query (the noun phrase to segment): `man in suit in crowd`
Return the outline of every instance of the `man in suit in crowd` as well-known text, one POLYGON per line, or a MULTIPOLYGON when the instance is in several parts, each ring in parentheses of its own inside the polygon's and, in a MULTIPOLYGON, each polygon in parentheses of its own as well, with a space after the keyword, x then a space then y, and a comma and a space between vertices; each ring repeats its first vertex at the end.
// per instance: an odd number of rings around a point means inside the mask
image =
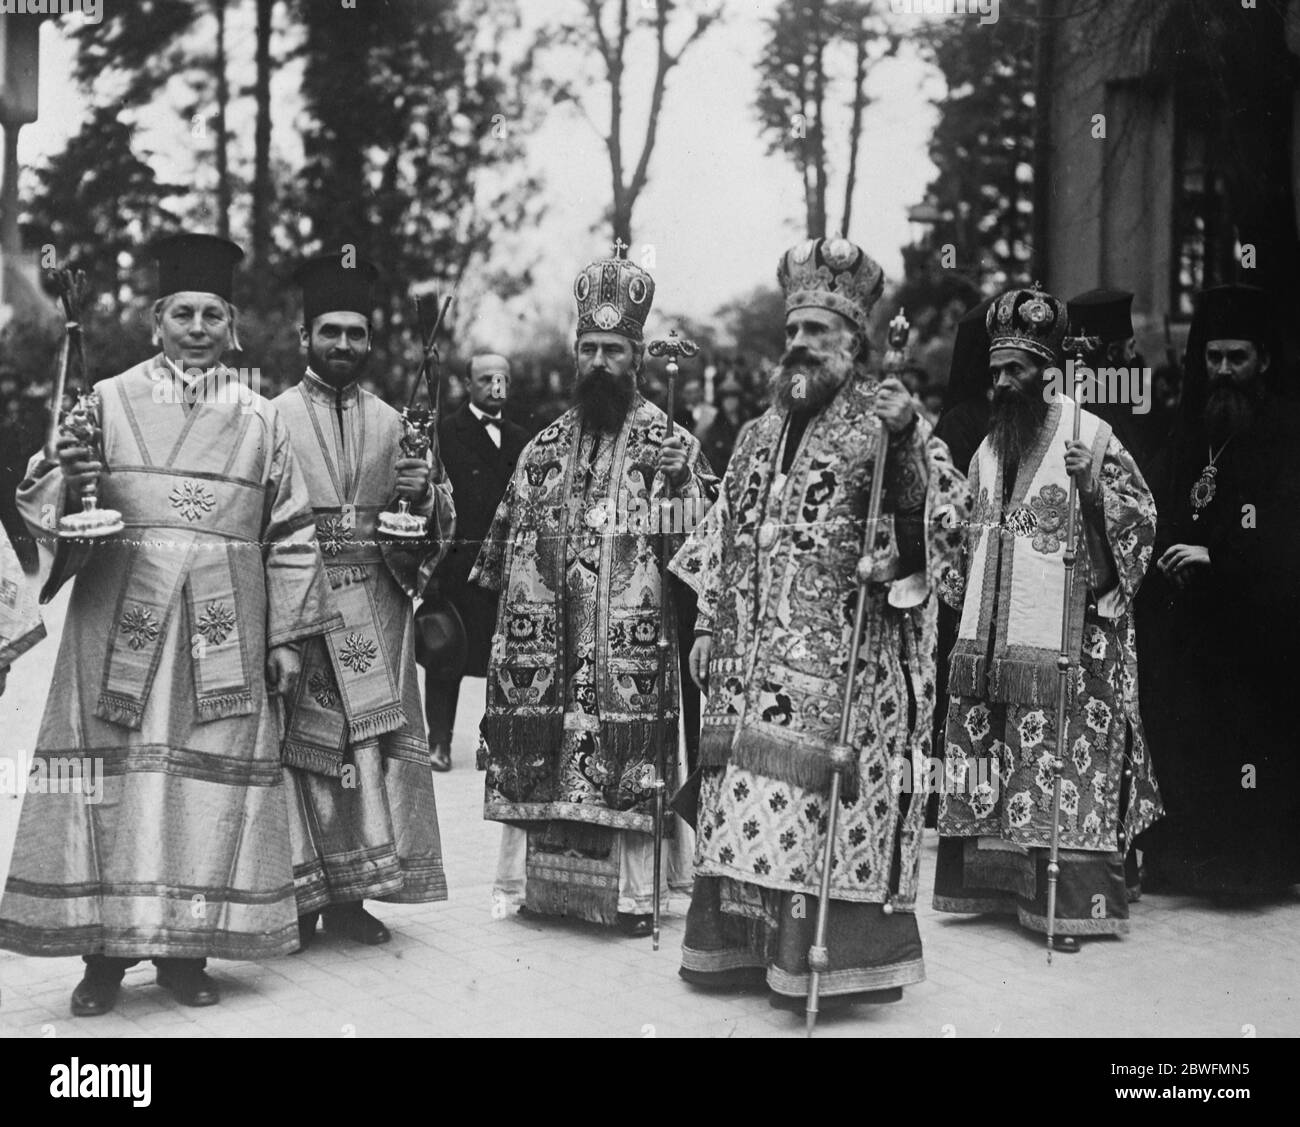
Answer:
MULTIPOLYGON (((468 656, 465 671, 469 676, 486 677, 491 640, 495 628, 496 594, 468 583, 469 575, 519 457, 530 436, 524 428, 504 417, 502 409, 509 393, 510 363, 501 355, 483 354, 472 357, 468 370, 469 397, 463 405, 438 423, 440 454, 452 484, 457 516, 456 538, 437 570, 425 598, 431 597, 434 589, 457 609, 465 625, 468 656)), ((461 677, 449 678, 432 668, 426 675, 426 710, 433 769, 445 772, 451 769, 450 751, 461 677)))

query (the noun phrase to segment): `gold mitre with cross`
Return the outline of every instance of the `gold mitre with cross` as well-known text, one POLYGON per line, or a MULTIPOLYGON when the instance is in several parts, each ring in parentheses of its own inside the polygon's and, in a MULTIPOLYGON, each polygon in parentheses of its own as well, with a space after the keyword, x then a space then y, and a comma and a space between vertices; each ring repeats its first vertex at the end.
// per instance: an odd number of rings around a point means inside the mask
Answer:
POLYGON ((626 258, 627 245, 620 239, 615 241, 613 257, 596 261, 585 267, 575 279, 574 292, 578 308, 577 336, 596 331, 616 333, 638 343, 642 341, 644 325, 653 301, 655 283, 650 274, 626 258))
POLYGON ((871 312, 883 291, 884 277, 882 268, 859 247, 846 238, 812 238, 796 245, 783 254, 778 266, 778 280, 785 297, 785 309, 788 314, 798 309, 812 307, 833 310, 846 318, 858 329, 866 332, 871 312))

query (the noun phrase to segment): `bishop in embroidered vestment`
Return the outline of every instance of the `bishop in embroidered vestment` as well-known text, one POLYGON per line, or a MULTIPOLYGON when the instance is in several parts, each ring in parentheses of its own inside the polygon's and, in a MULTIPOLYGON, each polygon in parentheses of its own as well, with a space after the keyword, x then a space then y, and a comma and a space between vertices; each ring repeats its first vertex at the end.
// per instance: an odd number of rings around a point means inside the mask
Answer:
POLYGON ((400 413, 358 385, 370 351, 373 265, 332 255, 305 262, 294 275, 303 289, 304 318, 301 332, 310 362, 303 380, 273 401, 285 420, 307 484, 330 589, 328 600, 342 618, 341 626, 306 643, 297 693, 289 710, 285 757, 293 785, 294 876, 304 945, 309 944, 322 909, 327 927, 366 944, 385 943, 390 933, 361 905, 365 897, 404 904, 446 899, 438 820, 414 652, 413 598, 422 588, 454 530, 451 488, 443 479, 434 485, 427 457, 414 457, 400 448, 405 431, 400 413), (426 538, 403 541, 378 532, 378 517, 403 498, 428 523, 426 538))
MULTIPOLYGON (((501 901, 519 900, 536 913, 567 915, 621 927, 630 936, 648 935, 653 892, 652 790, 659 697, 657 648, 663 593, 659 579, 660 507, 668 476, 674 481, 669 546, 681 544, 682 529, 701 518, 716 483, 696 440, 638 392, 637 381, 643 358, 643 327, 655 291, 650 275, 619 255, 584 268, 575 282, 578 317, 576 404, 525 447, 469 580, 499 593, 497 625, 489 667, 479 766, 487 770, 485 817, 507 823, 496 890, 501 901)), ((666 715, 675 734, 678 716, 678 662, 670 657, 665 675, 666 715)), ((675 757, 668 756, 670 794, 677 781, 675 757)))
POLYGON ((1060 647, 1065 622, 1071 660, 1060 821, 1061 872, 1056 903, 1057 950, 1077 950, 1079 937, 1128 931, 1125 861, 1135 838, 1163 813, 1139 712, 1132 602, 1151 560, 1156 518, 1154 500, 1137 466, 1106 423, 1067 397, 1048 394, 1047 368, 1060 365, 1067 310, 1057 299, 1036 289, 1009 291, 989 308, 987 323, 994 392, 990 429, 970 465, 970 485, 974 503, 962 564, 943 591, 962 616, 951 658, 934 907, 950 913, 1010 913, 1031 931, 1046 931, 1046 866, 1052 831, 1060 647), (1076 560, 1070 603, 1064 603, 1064 559, 1070 475, 1077 481, 1076 560), (1080 439, 1072 440, 1075 411, 1080 413, 1080 439))
POLYGON ((73 588, 35 757, 89 757, 102 763, 103 793, 96 802, 79 793, 27 794, 0 914, 0 946, 32 955, 88 957, 87 977, 73 999, 74 1013, 95 1014, 111 1008, 125 967, 144 956, 157 958, 160 981, 191 1005, 217 1001, 215 985, 201 970, 204 958, 253 959, 288 953, 298 946, 288 814, 273 693, 291 693, 299 663, 293 645, 337 627, 317 549, 309 495, 280 412, 219 361, 225 348, 237 345, 231 289, 237 246, 206 236, 183 235, 158 246, 160 298, 155 308, 155 333, 163 352, 100 384, 103 467, 85 447, 64 444, 57 464, 35 455, 18 492, 20 510, 41 547, 45 600, 71 579, 73 588), (97 475, 102 504, 123 513, 125 531, 100 541, 61 541, 53 533, 63 512, 80 510, 78 484, 97 475))
POLYGON ((829 972, 822 976, 821 992, 845 1001, 889 1002, 925 976, 915 913, 925 802, 912 788, 930 754, 934 685, 937 575, 955 561, 966 510, 965 481, 898 379, 877 380, 869 368, 868 323, 884 283, 881 268, 853 242, 835 238, 802 242, 782 256, 778 276, 785 294, 787 351, 774 375, 773 406, 742 433, 727 469, 717 504, 674 561, 672 569, 699 593, 699 618, 691 671, 707 690, 701 737, 694 890, 683 944, 681 976, 696 985, 719 986, 766 982, 778 1004, 803 1007, 827 834, 831 747, 838 743, 846 679, 856 680, 849 740, 859 754, 849 773, 836 827, 829 913, 829 972), (847 668, 872 478, 883 474, 883 515, 874 546, 865 648, 854 671, 847 668), (886 583, 906 578, 915 595, 908 608, 890 605, 886 583), (882 427, 889 431, 888 457, 881 466, 877 454, 882 427))

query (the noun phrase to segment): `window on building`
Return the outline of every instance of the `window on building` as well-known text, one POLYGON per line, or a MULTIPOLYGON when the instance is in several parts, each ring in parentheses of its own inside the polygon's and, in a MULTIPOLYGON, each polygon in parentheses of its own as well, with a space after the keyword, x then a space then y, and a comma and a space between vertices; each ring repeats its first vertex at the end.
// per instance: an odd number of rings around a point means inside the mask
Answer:
POLYGON ((1233 281, 1239 253, 1237 233, 1232 221, 1223 168, 1217 156, 1204 102, 1195 92, 1185 88, 1176 94, 1172 216, 1173 220, 1171 298, 1170 307, 1176 319, 1190 319, 1194 310, 1193 297, 1200 289, 1233 281))

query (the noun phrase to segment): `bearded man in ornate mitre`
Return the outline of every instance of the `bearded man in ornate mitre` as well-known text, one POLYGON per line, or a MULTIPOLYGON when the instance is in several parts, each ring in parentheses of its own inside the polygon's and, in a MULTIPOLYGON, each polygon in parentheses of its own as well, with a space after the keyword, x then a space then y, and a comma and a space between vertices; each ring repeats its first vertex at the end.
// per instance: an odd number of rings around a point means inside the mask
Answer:
POLYGON ((786 351, 773 376, 773 406, 740 436, 715 506, 672 565, 700 596, 691 674, 708 695, 703 720, 694 889, 683 947, 681 977, 705 988, 767 983, 775 1006, 802 1007, 827 838, 831 748, 838 743, 846 677, 856 681, 849 741, 859 753, 847 776, 835 836, 824 996, 846 1001, 891 1002, 925 975, 915 914, 925 802, 909 783, 922 777, 931 746, 938 576, 956 562, 966 510, 965 483, 901 382, 872 376, 867 323, 884 284, 880 266, 847 239, 807 241, 784 254, 777 273, 786 297, 786 351), (867 643, 854 670, 847 668, 872 478, 883 473, 883 516, 871 551, 867 643), (889 583, 906 577, 913 596, 890 605, 889 583), (889 438, 883 466, 877 456, 882 427, 889 438))
POLYGON ((1077 952, 1080 938, 1128 931, 1125 859, 1136 837, 1162 813, 1139 712, 1132 604, 1151 558, 1156 529, 1156 504, 1134 461, 1104 421, 1054 390, 1067 322, 1065 304, 1034 289, 1007 292, 987 312, 993 398, 989 430, 970 465, 970 483, 975 502, 963 567, 944 588, 944 597, 962 613, 949 676, 950 704, 945 736, 946 779, 939 810, 940 843, 933 905, 942 912, 1014 914, 1028 930, 1047 929, 1047 869, 1054 817, 1054 779, 1063 623, 1068 629, 1069 672, 1060 815, 1060 873, 1055 910, 1056 950, 1077 952), (1071 600, 1065 603, 1065 545, 1070 476, 1077 487, 1074 567, 1071 600), (1079 438, 1073 438, 1074 412, 1079 412, 1079 438))
MULTIPOLYGON (((576 404, 525 447, 469 580, 499 593, 498 625, 489 666, 479 765, 487 770, 485 818, 507 823, 495 892, 499 905, 522 900, 521 910, 541 915, 567 915, 618 927, 631 938, 650 935, 653 894, 653 785, 659 698, 658 653, 662 593, 659 569, 659 503, 669 482, 683 517, 701 513, 717 486, 697 440, 641 395, 637 384, 644 356, 643 328, 655 292, 652 277, 619 254, 593 263, 577 276, 576 404)), ((668 733, 678 732, 677 662, 670 658, 663 680, 668 733)), ((681 545, 682 529, 668 529, 670 551, 681 545)), ((674 787, 675 764, 669 756, 667 784, 674 787)))

